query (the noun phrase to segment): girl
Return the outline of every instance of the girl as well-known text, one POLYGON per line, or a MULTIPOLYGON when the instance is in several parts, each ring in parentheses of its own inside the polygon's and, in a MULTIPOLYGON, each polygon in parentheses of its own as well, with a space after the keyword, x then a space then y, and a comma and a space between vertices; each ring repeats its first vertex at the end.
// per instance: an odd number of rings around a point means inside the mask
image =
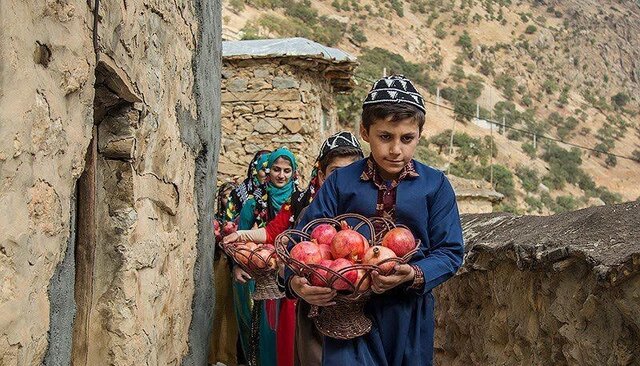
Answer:
MULTIPOLYGON (((255 284, 250 280, 250 276, 240 268, 236 266, 233 271, 236 282, 234 286, 234 298, 240 331, 242 345, 249 365, 276 366, 276 340, 275 331, 277 310, 275 301, 253 301, 251 297, 253 293, 255 284)), ((286 148, 281 148, 270 153, 266 163, 267 182, 264 194, 251 196, 245 203, 240 213, 239 229, 244 230, 263 227, 273 219, 284 203, 288 201, 296 190, 295 175, 297 167, 295 156, 286 148)))

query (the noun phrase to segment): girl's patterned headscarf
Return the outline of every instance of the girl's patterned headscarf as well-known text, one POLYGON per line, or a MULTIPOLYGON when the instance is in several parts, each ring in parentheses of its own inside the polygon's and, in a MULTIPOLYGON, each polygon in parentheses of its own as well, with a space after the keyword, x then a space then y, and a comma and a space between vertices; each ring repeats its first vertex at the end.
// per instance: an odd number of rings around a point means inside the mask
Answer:
POLYGON ((216 213, 215 218, 221 221, 226 221, 225 213, 229 202, 230 202, 231 197, 230 193, 226 193, 227 191, 235 189, 236 185, 230 182, 225 182, 218 188, 216 200, 217 202, 216 213), (225 206, 222 202, 224 198, 227 198, 227 205, 225 206))
POLYGON ((265 184, 261 184, 258 178, 258 172, 261 170, 266 170, 266 166, 270 152, 267 150, 261 150, 256 153, 249 164, 247 171, 247 177, 234 190, 229 201, 225 215, 225 220, 232 220, 236 218, 240 212, 244 203, 248 200, 250 196, 262 196, 265 188, 265 184))

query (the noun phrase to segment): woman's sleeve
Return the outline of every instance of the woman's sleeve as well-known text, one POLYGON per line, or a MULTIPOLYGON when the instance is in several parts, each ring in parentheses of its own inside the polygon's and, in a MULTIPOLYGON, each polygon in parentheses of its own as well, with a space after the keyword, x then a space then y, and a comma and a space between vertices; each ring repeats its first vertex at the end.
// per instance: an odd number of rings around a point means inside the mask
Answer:
POLYGON ((464 248, 462 230, 458 209, 453 189, 447 178, 442 173, 442 183, 433 198, 428 204, 429 212, 429 229, 428 233, 431 244, 430 253, 424 258, 414 263, 419 266, 424 275, 424 288, 417 291, 421 294, 425 294, 454 275, 463 262, 464 248))
POLYGON ((243 206, 240 212, 240 220, 238 226, 238 230, 247 230, 252 229, 253 225, 255 221, 255 214, 254 210, 255 210, 256 203, 255 199, 251 198, 252 199, 247 200, 243 206))
POLYGON ((293 214, 291 204, 286 202, 281 208, 273 220, 268 223, 265 228, 266 230, 266 243, 273 244, 277 236, 286 230, 290 228, 291 224, 292 224, 290 220, 293 214))

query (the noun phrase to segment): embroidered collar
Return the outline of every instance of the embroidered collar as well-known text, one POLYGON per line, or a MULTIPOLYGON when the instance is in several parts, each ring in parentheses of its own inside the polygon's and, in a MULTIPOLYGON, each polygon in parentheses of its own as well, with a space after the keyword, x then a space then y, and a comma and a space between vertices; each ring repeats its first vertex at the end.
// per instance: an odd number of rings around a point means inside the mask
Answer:
MULTIPOLYGON (((364 181, 370 180, 374 182, 378 188, 388 188, 384 180, 379 173, 379 169, 377 165, 371 155, 367 159, 366 165, 360 177, 364 181)), ((395 188, 399 183, 401 181, 407 178, 419 177, 419 174, 416 170, 412 159, 403 167, 400 173, 399 177, 391 182, 391 188, 395 188)))

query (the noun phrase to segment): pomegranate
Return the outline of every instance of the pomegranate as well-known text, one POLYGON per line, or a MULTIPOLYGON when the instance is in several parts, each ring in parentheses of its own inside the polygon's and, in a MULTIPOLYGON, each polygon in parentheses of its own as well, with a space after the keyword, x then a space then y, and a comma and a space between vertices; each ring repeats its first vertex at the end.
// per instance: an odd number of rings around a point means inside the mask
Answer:
POLYGON ((332 252, 331 254, 331 249, 329 245, 320 244, 318 247, 322 257, 322 259, 331 260, 333 259, 332 252))
POLYGON ((277 267, 275 254, 273 256, 275 249, 267 247, 267 245, 264 245, 254 252, 254 253, 250 258, 250 266, 255 269, 274 269, 277 267))
POLYGON ((331 245, 331 252, 334 258, 345 258, 355 262, 361 260, 365 252, 369 245, 365 237, 356 231, 351 229, 345 221, 341 221, 341 225, 342 229, 334 236, 331 245))
MULTIPOLYGON (((317 268, 316 266, 315 270, 315 274, 311 274, 310 282, 312 286, 327 287, 327 284, 330 277, 327 270, 322 268, 317 268)), ((318 264, 323 267, 330 268, 333 261, 329 259, 322 259, 318 264)))
POLYGON ((330 245, 334 236, 336 235, 337 231, 332 225, 328 224, 321 224, 316 226, 311 233, 311 238, 316 240, 319 245, 330 245))
POLYGON ((344 258, 338 258, 332 262, 329 268, 330 269, 341 274, 343 278, 335 278, 333 282, 333 288, 337 290, 351 290, 351 285, 355 285, 358 278, 358 269, 353 269, 344 271, 340 271, 345 268, 353 265, 354 263, 344 258))
POLYGON ((236 261, 248 267, 250 256, 251 258, 251 252, 257 249, 257 245, 252 242, 248 242, 243 244, 238 244, 237 249, 234 256, 236 261))
POLYGON ((224 225, 222 229, 223 236, 226 236, 232 233, 237 231, 237 225, 235 222, 231 221, 227 221, 224 225))
POLYGON ((320 250, 317 245, 313 242, 307 241, 302 241, 293 247, 290 252, 291 257, 303 263, 308 264, 317 264, 323 259, 320 250))
POLYGON ((382 246, 373 246, 368 249, 364 256, 363 262, 364 264, 375 265, 379 267, 379 273, 382 275, 387 275, 391 273, 397 262, 395 261, 388 261, 384 263, 379 265, 379 263, 391 258, 397 258, 396 254, 390 249, 386 247, 382 246))
POLYGON ((369 289, 371 284, 370 283, 370 276, 366 276, 367 271, 362 269, 361 269, 357 271, 357 275, 358 275, 355 285, 359 290, 360 291, 365 291, 369 289))
POLYGON ((402 257, 414 249, 416 245, 415 239, 412 233, 408 229, 401 227, 396 227, 388 232, 383 238, 382 242, 382 246, 386 247, 392 250, 398 257, 402 257))

